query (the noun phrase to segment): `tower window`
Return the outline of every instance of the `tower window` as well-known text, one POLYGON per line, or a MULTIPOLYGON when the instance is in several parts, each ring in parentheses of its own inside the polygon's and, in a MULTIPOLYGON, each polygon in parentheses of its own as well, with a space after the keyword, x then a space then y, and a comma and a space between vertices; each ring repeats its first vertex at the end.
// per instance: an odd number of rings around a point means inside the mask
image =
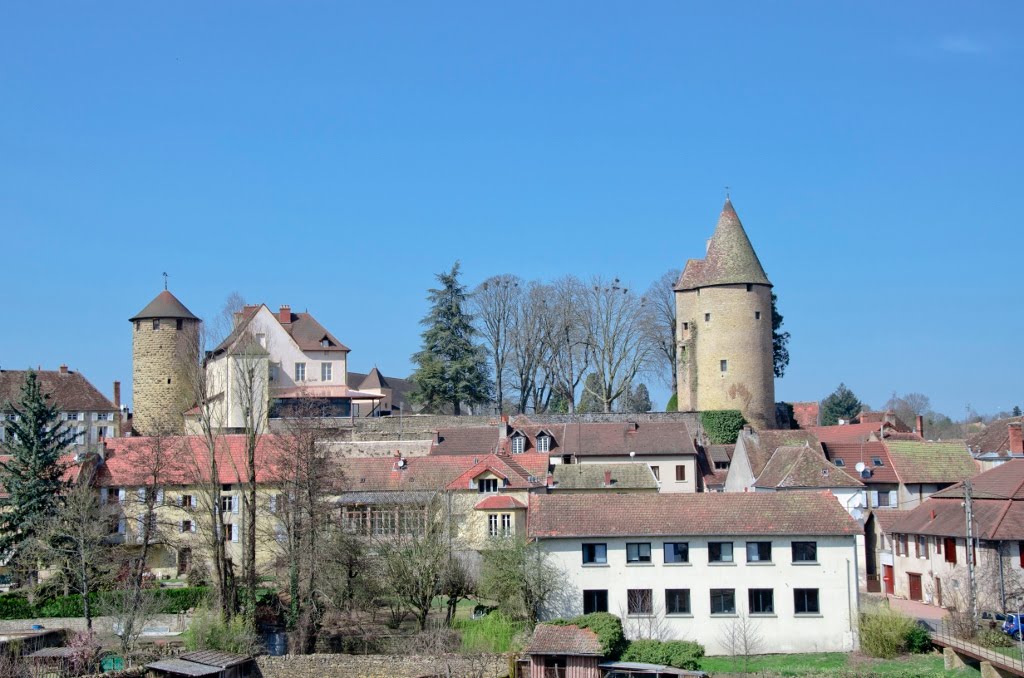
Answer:
POLYGON ((726 360, 721 360, 720 363, 720 371, 723 373, 727 372, 728 368, 728 361, 726 360))
POLYGON ((751 292, 752 290, 752 284, 748 284, 750 283, 746 284, 746 290, 747 292, 751 292))
POLYGON ((711 313, 705 313, 704 317, 705 321, 706 322, 710 322, 711 318, 711 313))
POLYGON ((759 311, 755 311, 755 320, 760 320, 761 316, 761 312, 759 311))
POLYGON ((689 324, 688 322, 684 322, 683 325, 683 329, 684 331, 689 329, 689 324))
POLYGON ((171 377, 168 377, 167 380, 167 384, 170 385, 171 383, 171 377))
POLYGON ((183 320, 181 319, 177 319, 176 322, 176 330, 180 331, 181 330, 183 329, 183 320))
POLYGON ((135 323, 135 330, 137 331, 140 329, 141 325, 141 321, 136 320, 135 323))
POLYGON ((158 319, 153 319, 152 322, 152 329, 155 330, 159 330, 160 328, 160 320, 158 319))

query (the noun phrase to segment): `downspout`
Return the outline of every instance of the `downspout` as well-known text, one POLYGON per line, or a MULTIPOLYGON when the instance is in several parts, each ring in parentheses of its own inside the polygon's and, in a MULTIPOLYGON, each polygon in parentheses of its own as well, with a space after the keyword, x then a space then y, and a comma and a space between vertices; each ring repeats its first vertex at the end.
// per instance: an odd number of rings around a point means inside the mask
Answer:
POLYGON ((999 564, 999 576, 1000 594, 1001 606, 1000 611, 1006 612, 1006 598, 1004 574, 1004 568, 1003 555, 1002 553, 1004 541, 1001 540, 997 542, 997 556, 999 564))

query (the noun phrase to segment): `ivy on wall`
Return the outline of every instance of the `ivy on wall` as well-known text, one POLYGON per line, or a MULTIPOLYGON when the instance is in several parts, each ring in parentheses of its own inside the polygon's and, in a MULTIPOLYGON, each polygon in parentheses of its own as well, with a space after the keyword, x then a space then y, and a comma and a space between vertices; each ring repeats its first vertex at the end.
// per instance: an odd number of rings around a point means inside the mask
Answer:
POLYGON ((747 423, 742 414, 739 410, 711 410, 700 412, 701 423, 705 433, 712 444, 734 444, 742 427, 747 423))

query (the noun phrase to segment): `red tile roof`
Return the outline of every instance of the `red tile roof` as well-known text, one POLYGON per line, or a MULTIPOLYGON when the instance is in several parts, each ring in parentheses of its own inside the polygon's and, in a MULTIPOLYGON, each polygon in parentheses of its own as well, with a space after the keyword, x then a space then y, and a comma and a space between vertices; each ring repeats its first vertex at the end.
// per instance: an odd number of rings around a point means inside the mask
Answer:
POLYGON ((866 441, 874 434, 878 434, 884 424, 869 422, 870 423, 849 424, 830 426, 819 426, 808 429, 815 434, 822 443, 849 443, 866 441))
POLYGON ((754 483, 755 487, 781 489, 863 487, 862 482, 829 462, 821 452, 809 447, 780 447, 775 452, 764 470, 754 483))
POLYGON ((475 510, 508 510, 525 509, 526 505, 513 497, 504 495, 491 495, 480 501, 474 507, 475 510))
POLYGON ((888 437, 883 443, 889 453, 890 459, 903 483, 917 484, 922 483, 952 483, 961 481, 976 475, 980 470, 963 441, 928 442, 922 441, 894 440, 888 437))
POLYGON ((1012 417, 993 421, 986 426, 984 430, 971 436, 967 441, 971 449, 976 453, 997 452, 1010 452, 1008 426, 1011 422, 1024 422, 1024 416, 1020 417, 1012 417))
POLYGON ((582 629, 573 625, 564 625, 538 624, 525 649, 525 654, 556 655, 588 655, 603 656, 600 640, 595 633, 588 629, 582 629))
MULTIPOLYGON (((61 372, 57 370, 41 370, 36 372, 38 383, 42 392, 51 396, 55 404, 61 411, 102 412, 116 412, 114 404, 98 391, 80 372, 74 371, 61 372)), ((21 389, 25 381, 28 370, 0 370, 0 411, 7 411, 9 403, 17 404, 21 398, 21 389)))
POLYGON ((835 463, 837 459, 843 459, 844 469, 850 469, 849 473, 855 473, 854 468, 858 462, 863 462, 870 473, 869 477, 860 479, 866 484, 879 483, 899 483, 900 479, 888 453, 887 448, 880 442, 872 441, 870 442, 845 442, 825 443, 824 446, 830 460, 835 463), (873 461, 876 457, 882 462, 882 466, 876 466, 873 461))
POLYGON ((750 432, 745 431, 740 434, 737 445, 742 444, 744 449, 754 477, 758 477, 763 471, 774 453, 779 447, 790 446, 807 446, 824 455, 822 447, 813 433, 801 430, 755 430, 750 432))
POLYGON ((830 492, 800 492, 713 493, 677 494, 599 493, 531 494, 528 521, 530 536, 542 538, 614 537, 619 536, 754 535, 844 535, 861 533, 861 527, 843 508, 830 492))
POLYGON ((871 516, 876 522, 880 531, 888 534, 892 534, 892 526, 911 512, 910 510, 888 509, 871 510, 871 516))

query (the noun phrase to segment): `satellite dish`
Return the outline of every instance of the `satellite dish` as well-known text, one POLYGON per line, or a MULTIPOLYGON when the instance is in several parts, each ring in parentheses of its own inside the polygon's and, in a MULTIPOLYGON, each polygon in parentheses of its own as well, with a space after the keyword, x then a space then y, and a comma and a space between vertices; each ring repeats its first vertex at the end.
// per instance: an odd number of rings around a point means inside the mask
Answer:
POLYGON ((866 469, 866 465, 862 462, 858 462, 855 466, 856 471, 859 473, 863 473, 866 469))
POLYGON ((863 503, 863 499, 860 493, 854 495, 853 500, 852 498, 851 504, 853 508, 860 508, 863 503))

